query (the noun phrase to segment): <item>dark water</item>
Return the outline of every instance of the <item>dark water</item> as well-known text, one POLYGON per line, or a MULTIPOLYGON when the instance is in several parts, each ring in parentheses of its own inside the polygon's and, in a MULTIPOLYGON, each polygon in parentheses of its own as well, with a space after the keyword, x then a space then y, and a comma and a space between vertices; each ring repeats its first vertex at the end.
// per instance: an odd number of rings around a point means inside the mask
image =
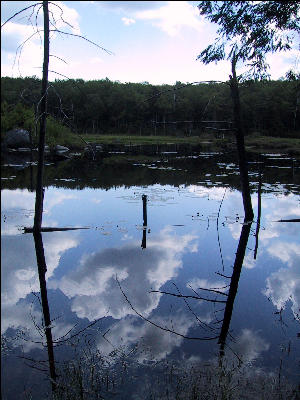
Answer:
MULTIPOLYGON (((265 155, 261 158, 255 157, 249 162, 254 220, 250 225, 243 225, 243 208, 236 160, 229 155, 213 153, 199 153, 188 156, 165 155, 160 161, 143 162, 141 158, 117 165, 112 157, 104 162, 70 161, 46 166, 43 227, 85 227, 90 229, 47 232, 41 234, 47 266, 46 279, 56 366, 60 379, 74 388, 76 371, 84 371, 86 382, 90 382, 91 366, 98 371, 97 391, 88 384, 91 392, 105 393, 105 398, 172 398, 171 392, 173 368, 180 377, 183 392, 189 384, 184 379, 198 368, 206 378, 216 379, 219 362, 223 359, 223 368, 240 378, 253 376, 252 387, 263 376, 268 380, 277 379, 282 386, 299 381, 300 341, 299 337, 300 275, 300 222, 277 222, 300 218, 300 171, 298 162, 285 156, 265 155), (167 397, 165 392, 158 397, 151 397, 155 391, 165 391, 166 384, 171 389, 167 397), (225 354, 222 358, 222 339, 225 354)), ((35 167, 2 166, 2 329, 2 399, 47 398, 50 389, 48 375, 48 360, 40 295, 40 286, 33 234, 23 234, 22 227, 33 225, 35 167)), ((84 398, 97 398, 93 393, 84 398)))

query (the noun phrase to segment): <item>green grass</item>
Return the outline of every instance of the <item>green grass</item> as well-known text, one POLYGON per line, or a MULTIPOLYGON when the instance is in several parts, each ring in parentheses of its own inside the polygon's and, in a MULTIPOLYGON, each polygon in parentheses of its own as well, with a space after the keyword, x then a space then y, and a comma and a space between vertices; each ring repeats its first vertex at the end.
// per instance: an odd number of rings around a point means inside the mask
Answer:
MULTIPOLYGON (((90 142, 108 144, 120 143, 121 144, 155 144, 178 143, 187 143, 196 144, 200 143, 204 140, 208 140, 208 138, 203 136, 203 137, 196 136, 186 137, 161 136, 146 136, 124 135, 95 135, 87 134, 82 136, 86 141, 90 142)), ((213 137, 211 140, 215 140, 213 137)))
MULTIPOLYGON (((52 139, 57 144, 64 145, 77 150, 83 150, 87 143, 133 145, 150 145, 169 144, 188 144, 195 145, 200 144, 203 146, 209 146, 210 150, 221 150, 225 147, 235 148, 235 140, 233 136, 223 139, 215 138, 215 136, 206 134, 199 136, 182 137, 168 136, 146 136, 109 134, 105 135, 91 134, 86 134, 78 135, 68 132, 68 133, 52 139)), ((286 153, 300 158, 300 138, 285 138, 257 135, 253 134, 245 137, 246 150, 250 152, 265 152, 286 153)))
POLYGON ((256 136, 245 136, 245 142, 246 146, 251 148, 249 150, 255 150, 260 152, 263 151, 267 151, 282 152, 292 154, 290 155, 300 156, 300 139, 296 138, 285 138, 265 136, 256 136))

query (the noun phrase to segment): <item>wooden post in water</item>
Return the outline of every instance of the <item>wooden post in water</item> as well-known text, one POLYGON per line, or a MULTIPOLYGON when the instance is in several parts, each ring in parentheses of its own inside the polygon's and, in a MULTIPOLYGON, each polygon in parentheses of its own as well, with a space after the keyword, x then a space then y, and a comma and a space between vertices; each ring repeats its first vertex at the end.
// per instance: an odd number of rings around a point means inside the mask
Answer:
POLYGON ((143 207, 143 235, 142 242, 141 246, 143 250, 144 249, 146 248, 146 237, 147 231, 146 233, 147 227, 147 195, 142 195, 143 207))

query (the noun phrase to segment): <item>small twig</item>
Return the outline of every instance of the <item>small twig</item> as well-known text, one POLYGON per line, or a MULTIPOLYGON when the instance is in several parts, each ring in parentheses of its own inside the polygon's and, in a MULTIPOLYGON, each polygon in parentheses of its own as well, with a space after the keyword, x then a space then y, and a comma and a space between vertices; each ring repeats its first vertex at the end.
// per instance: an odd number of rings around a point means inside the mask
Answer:
POLYGON ((231 279, 231 276, 227 276, 221 273, 217 272, 215 272, 216 274, 228 279, 231 279))
POLYGON ((220 241, 219 230, 219 218, 222 205, 227 189, 227 187, 226 187, 220 204, 217 216, 217 222, 216 220, 217 228, 217 235, 219 250, 221 258, 222 265, 223 271, 224 273, 224 264, 222 250, 220 241))
POLYGON ((49 54, 49 57, 54 57, 62 61, 66 64, 68 64, 65 60, 55 55, 49 54))

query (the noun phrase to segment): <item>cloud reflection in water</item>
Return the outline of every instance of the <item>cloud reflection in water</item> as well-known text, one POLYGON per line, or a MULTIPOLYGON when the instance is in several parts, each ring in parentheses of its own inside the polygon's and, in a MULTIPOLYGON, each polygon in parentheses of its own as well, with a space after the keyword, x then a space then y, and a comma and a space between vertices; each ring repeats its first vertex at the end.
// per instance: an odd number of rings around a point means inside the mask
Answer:
POLYGON ((152 290, 157 290, 170 279, 176 277, 179 270, 183 267, 182 256, 185 252, 194 252, 198 250, 194 240, 198 237, 190 234, 180 236, 175 234, 171 228, 165 228, 156 236, 148 240, 147 249, 142 251, 139 242, 133 242, 118 248, 109 248, 83 256, 77 269, 65 275, 59 280, 49 281, 49 287, 61 289, 63 293, 72 299, 72 311, 76 312, 79 318, 87 318, 91 320, 109 315, 116 319, 135 313, 126 302, 115 280, 116 274, 123 289, 129 296, 137 310, 147 316, 158 306, 160 296, 148 292, 152 290))

